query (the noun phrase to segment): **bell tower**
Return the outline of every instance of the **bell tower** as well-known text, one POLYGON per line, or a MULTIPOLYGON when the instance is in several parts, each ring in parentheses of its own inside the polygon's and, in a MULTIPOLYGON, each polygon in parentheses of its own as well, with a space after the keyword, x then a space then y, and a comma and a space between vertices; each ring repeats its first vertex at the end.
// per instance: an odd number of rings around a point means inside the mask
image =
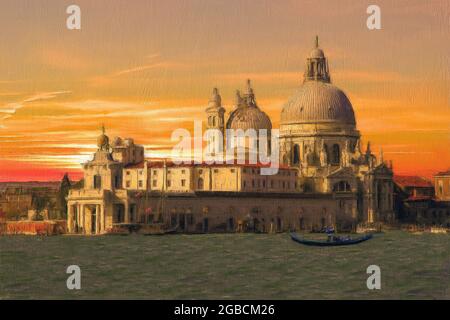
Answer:
POLYGON ((208 146, 208 150, 212 156, 219 152, 224 152, 224 140, 225 134, 224 125, 225 127, 224 118, 225 110, 222 106, 221 97, 217 88, 214 88, 206 110, 207 116, 207 123, 206 128, 210 131, 207 138, 208 146), (219 150, 215 147, 218 145, 219 146, 219 150), (220 137, 221 141, 217 141, 220 137))

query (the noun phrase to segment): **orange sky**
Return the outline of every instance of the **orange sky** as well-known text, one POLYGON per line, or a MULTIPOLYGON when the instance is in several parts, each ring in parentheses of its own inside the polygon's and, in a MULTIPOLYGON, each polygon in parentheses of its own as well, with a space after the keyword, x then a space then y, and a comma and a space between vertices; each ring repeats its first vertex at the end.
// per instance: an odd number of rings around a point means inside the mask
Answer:
POLYGON ((76 0, 82 11, 82 31, 70 31, 65 28, 66 7, 74 1, 17 1, 2 1, 0 15, 0 181, 47 180, 60 179, 66 170, 79 179, 80 164, 90 158, 103 122, 110 136, 133 137, 137 143, 145 145, 147 156, 162 156, 171 149, 170 133, 176 128, 193 128, 193 120, 204 119, 204 111, 213 87, 219 87, 227 111, 231 110, 235 89, 243 89, 247 77, 252 78, 258 105, 272 117, 274 127, 278 127, 281 106, 301 83, 305 58, 312 47, 315 35, 319 34, 320 44, 329 59, 332 81, 347 93, 353 105, 364 143, 370 140, 375 152, 383 147, 385 159, 393 160, 396 174, 417 174, 430 177, 433 173, 450 168, 450 40, 450 5, 448 0, 422 1, 376 1, 381 8, 383 30, 369 31, 366 27, 366 8, 373 1, 293 1, 218 0, 160 1, 76 0))

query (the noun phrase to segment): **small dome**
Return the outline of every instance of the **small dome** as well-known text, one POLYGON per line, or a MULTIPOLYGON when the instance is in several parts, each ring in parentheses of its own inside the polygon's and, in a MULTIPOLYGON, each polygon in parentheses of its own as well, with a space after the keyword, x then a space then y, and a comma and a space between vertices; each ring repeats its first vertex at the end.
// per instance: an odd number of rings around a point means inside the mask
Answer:
POLYGON ((314 48, 310 53, 309 58, 324 58, 325 56, 323 50, 319 48, 314 48))
POLYGON ((270 119, 267 114, 260 110, 256 103, 255 96, 251 83, 250 79, 247 79, 247 91, 242 98, 239 91, 236 92, 236 109, 232 111, 227 122, 226 129, 232 129, 236 130, 240 129, 245 130, 251 129, 258 130, 263 129, 272 130, 272 124, 270 119))
POLYGON ((257 107, 251 107, 245 106, 243 107, 239 107, 231 113, 227 123, 227 129, 232 129, 236 130, 240 129, 245 130, 251 129, 258 130, 263 129, 272 130, 272 124, 270 119, 267 114, 262 111, 257 107))
POLYGON ((121 138, 119 137, 115 137, 113 140, 112 146, 113 145, 115 147, 117 146, 121 146, 123 142, 121 138))
POLYGON ((103 132, 97 139, 97 146, 102 149, 103 148, 107 146, 108 146, 109 142, 109 138, 103 132))
POLYGON ((343 91, 329 83, 318 81, 306 81, 294 94, 283 107, 281 114, 281 124, 315 123, 320 122, 336 122, 354 125, 356 124, 354 112, 351 103, 343 91))

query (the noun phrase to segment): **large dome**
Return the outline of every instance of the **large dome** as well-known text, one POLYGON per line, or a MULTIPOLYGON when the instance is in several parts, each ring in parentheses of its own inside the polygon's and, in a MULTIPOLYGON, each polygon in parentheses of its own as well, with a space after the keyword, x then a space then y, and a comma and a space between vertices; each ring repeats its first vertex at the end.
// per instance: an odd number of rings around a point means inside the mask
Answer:
POLYGON ((270 119, 267 114, 262 111, 256 106, 243 106, 236 109, 231 113, 227 122, 227 129, 232 129, 236 130, 240 129, 244 130, 253 129, 257 130, 262 129, 272 130, 272 125, 270 119))
POLYGON ((354 112, 351 103, 343 91, 329 83, 318 81, 306 81, 294 94, 283 107, 281 114, 281 124, 315 123, 322 122, 337 122, 345 124, 356 125, 354 112))

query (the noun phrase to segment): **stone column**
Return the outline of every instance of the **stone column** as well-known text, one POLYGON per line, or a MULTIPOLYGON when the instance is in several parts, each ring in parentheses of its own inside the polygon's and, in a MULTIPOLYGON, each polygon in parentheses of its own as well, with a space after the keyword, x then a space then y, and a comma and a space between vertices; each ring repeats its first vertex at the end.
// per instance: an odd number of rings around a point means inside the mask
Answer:
POLYGON ((105 209, 105 205, 103 204, 100 206, 101 210, 100 208, 101 214, 101 232, 105 232, 106 230, 106 224, 105 209))
POLYGON ((67 225, 67 229, 68 233, 72 233, 74 232, 73 219, 73 207, 70 203, 68 206, 68 214, 67 225))
POLYGON ((77 215, 78 229, 78 233, 80 228, 81 224, 81 219, 80 208, 80 204, 76 204, 77 215))
POLYGON ((124 215, 125 221, 123 222, 127 223, 130 223, 130 217, 129 206, 128 202, 125 202, 124 207, 125 213, 124 211, 125 217, 124 215))
POLYGON ((82 204, 80 206, 80 222, 81 222, 80 224, 82 229, 82 233, 84 234, 86 233, 85 224, 85 213, 84 206, 86 205, 82 204))

